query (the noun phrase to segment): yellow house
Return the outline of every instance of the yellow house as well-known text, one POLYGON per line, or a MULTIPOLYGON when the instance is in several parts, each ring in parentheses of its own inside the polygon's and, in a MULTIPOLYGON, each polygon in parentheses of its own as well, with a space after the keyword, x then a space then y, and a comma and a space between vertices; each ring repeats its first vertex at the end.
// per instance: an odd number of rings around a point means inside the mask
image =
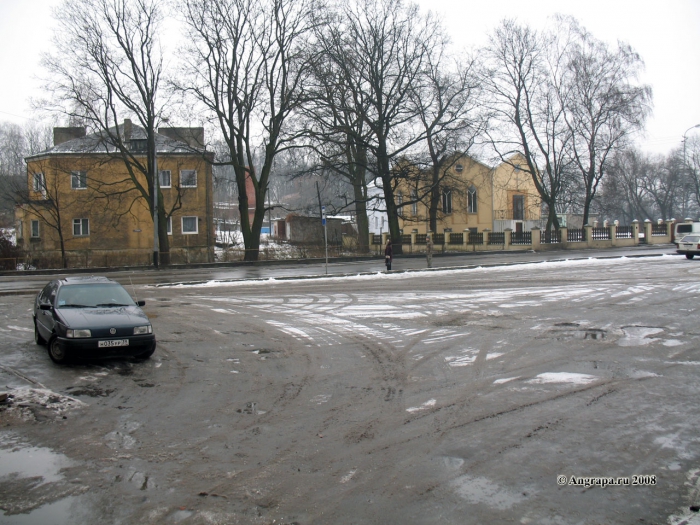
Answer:
MULTIPOLYGON (((485 230, 502 231, 507 228, 517 231, 523 231, 539 225, 540 213, 540 200, 530 174, 517 167, 521 159, 517 156, 492 168, 466 155, 462 155, 448 164, 441 178, 437 233, 470 231, 481 232, 485 230)), ((400 226, 405 234, 414 232, 425 234, 429 227, 429 217, 427 185, 401 183, 396 191, 396 199, 401 208, 400 226)))
MULTIPOLYGON (((125 161, 108 137, 98 134, 86 135, 84 127, 54 128, 54 147, 27 158, 27 189, 15 211, 18 244, 26 251, 31 263, 38 267, 82 267, 87 266, 106 267, 124 265, 150 265, 152 260, 154 237, 153 222, 149 208, 145 176, 137 170, 130 172, 125 161)), ((156 145, 161 201, 165 211, 169 249, 170 263, 213 262, 215 241, 212 213, 212 173, 210 157, 202 156, 203 128, 160 128, 156 137, 156 145)), ((134 161, 146 166, 146 131, 127 120, 118 129, 134 161)))
POLYGON ((493 231, 503 231, 508 228, 516 232, 528 231, 536 226, 540 226, 541 212, 541 199, 530 174, 527 170, 526 160, 520 155, 514 155, 494 168, 492 177, 493 193, 493 214, 493 231))

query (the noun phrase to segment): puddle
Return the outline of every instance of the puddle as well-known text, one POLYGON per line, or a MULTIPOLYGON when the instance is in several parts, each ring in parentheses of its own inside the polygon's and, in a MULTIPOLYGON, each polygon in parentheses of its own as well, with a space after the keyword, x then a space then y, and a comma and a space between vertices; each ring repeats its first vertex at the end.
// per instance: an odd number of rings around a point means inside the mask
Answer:
POLYGON ((28 513, 8 515, 0 514, 0 525, 72 525, 76 523, 73 506, 78 498, 72 496, 49 504, 44 505, 28 513))
MULTIPOLYGON (((72 495, 36 508, 31 507, 36 504, 32 502, 31 494, 36 494, 40 501, 38 494, 46 494, 54 491, 48 485, 55 483, 62 487, 66 480, 62 470, 75 466, 74 462, 64 455, 47 448, 30 446, 19 437, 13 434, 0 434, 0 476, 1 498, 5 511, 0 511, 0 525, 65 525, 78 523, 75 517, 76 508, 74 504, 77 498, 72 495)), ((62 495, 66 497, 65 490, 62 495)))
POLYGON ((464 475, 457 478, 451 484, 455 492, 460 496, 472 504, 484 504, 502 511, 510 509, 513 506, 523 501, 525 498, 519 494, 500 486, 487 478, 464 475))
POLYGON ((30 477, 43 477, 43 484, 62 480, 61 469, 70 467, 74 464, 65 456, 54 452, 47 448, 32 447, 22 443, 17 436, 7 435, 0 438, 0 445, 2 449, 0 453, 0 479, 13 475, 21 478, 30 477))

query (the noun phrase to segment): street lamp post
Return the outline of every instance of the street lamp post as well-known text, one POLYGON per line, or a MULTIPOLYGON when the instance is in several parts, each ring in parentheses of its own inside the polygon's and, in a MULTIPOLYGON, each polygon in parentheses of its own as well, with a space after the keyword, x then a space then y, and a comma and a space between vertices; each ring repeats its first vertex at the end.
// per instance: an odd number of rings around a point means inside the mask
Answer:
POLYGON ((696 128, 700 128, 700 124, 695 124, 697 125, 692 126, 685 131, 683 135, 683 157, 684 163, 686 163, 687 165, 686 158, 686 149, 687 133, 691 130, 696 128))

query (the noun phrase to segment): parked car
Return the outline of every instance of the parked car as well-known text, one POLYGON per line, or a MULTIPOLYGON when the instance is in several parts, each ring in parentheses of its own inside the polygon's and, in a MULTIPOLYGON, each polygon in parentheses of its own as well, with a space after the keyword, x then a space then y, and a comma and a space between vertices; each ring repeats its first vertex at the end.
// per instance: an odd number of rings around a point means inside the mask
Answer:
POLYGON ((47 344, 50 358, 56 363, 63 364, 73 357, 87 358, 122 357, 128 356, 145 359, 151 357, 156 348, 156 341, 150 321, 140 307, 145 305, 145 301, 135 301, 119 283, 104 277, 68 277, 50 281, 36 297, 33 312, 36 344, 47 344))
POLYGON ((677 253, 681 254, 685 254, 687 259, 693 259, 696 254, 700 254, 700 234, 692 234, 690 235, 685 235, 681 240, 676 242, 677 246, 677 253))

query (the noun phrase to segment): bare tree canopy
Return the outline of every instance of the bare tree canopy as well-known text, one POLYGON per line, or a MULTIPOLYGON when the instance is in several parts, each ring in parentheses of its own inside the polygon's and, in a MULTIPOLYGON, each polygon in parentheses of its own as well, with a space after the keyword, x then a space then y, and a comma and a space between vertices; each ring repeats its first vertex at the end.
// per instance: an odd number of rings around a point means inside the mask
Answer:
POLYGON ((558 40, 563 41, 564 73, 557 88, 571 137, 571 154, 584 189, 583 224, 587 224, 591 205, 599 184, 605 174, 611 155, 629 144, 631 135, 641 129, 650 110, 651 90, 649 86, 633 84, 644 65, 640 57, 627 45, 618 42, 617 49, 612 49, 605 43, 596 39, 575 20, 569 17, 559 17, 558 26, 562 29, 558 40))
POLYGON ((67 116, 72 124, 80 124, 104 137, 104 141, 115 147, 126 164, 134 190, 132 199, 142 198, 148 203, 158 235, 158 246, 154 246, 154 265, 159 263, 158 251, 163 254, 164 260, 169 251, 165 212, 158 184, 156 157, 156 129, 168 102, 162 94, 161 83, 163 60, 159 40, 163 17, 156 0, 65 0, 54 13, 59 24, 55 36, 55 51, 44 56, 44 64, 51 75, 47 88, 54 98, 43 102, 45 108, 67 116), (147 135, 146 162, 142 152, 131 151, 127 126, 118 126, 127 117, 136 119, 147 135), (139 175, 145 175, 145 185, 139 175))
POLYGON ((246 251, 245 260, 257 260, 270 174, 276 154, 294 146, 295 135, 286 135, 286 121, 302 99, 303 83, 308 74, 307 44, 312 32, 312 13, 317 7, 313 0, 183 0, 181 4, 187 24, 191 31, 192 41, 184 50, 183 80, 174 82, 175 89, 203 106, 222 134, 229 151, 227 163, 233 166, 237 182, 241 225, 246 251), (255 150, 260 152, 260 168, 256 170, 255 150), (246 188, 246 180, 253 188, 252 196, 246 188), (253 207, 252 220, 247 211, 253 207), (254 206, 248 201, 254 197, 254 206))
POLYGON ((520 154, 524 157, 525 165, 513 165, 529 173, 542 200, 548 208, 547 228, 560 226, 556 215, 558 200, 563 188, 571 161, 569 153, 572 138, 564 117, 564 109, 556 90, 557 78, 561 73, 561 57, 551 55, 551 39, 511 20, 504 20, 492 35, 490 44, 484 52, 489 68, 484 78, 484 83, 491 96, 491 107, 497 126, 491 136, 494 147, 502 162, 511 163, 514 155, 520 154))

